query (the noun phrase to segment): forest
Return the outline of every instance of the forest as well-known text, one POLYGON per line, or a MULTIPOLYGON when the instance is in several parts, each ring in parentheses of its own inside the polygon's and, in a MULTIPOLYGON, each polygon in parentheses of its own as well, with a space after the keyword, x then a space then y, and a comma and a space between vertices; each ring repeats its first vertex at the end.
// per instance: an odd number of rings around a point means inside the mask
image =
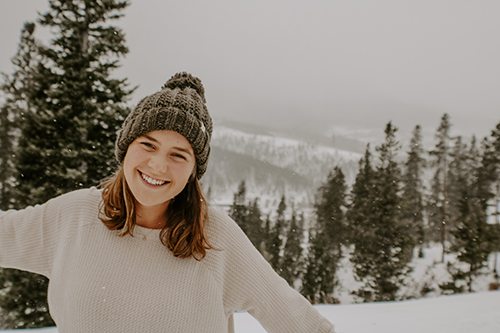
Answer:
MULTIPOLYGON (((342 168, 333 167, 326 180, 317 190, 312 217, 306 222, 303 214, 292 206, 286 215, 287 201, 283 195, 273 218, 261 212, 258 198, 247 199, 245 181, 240 184, 229 213, 276 271, 313 303, 335 303, 334 290, 340 283, 336 273, 343 258, 347 255, 354 268, 355 278, 363 284, 355 293, 358 301, 365 302, 398 300, 397 292, 403 285, 405 276, 410 272, 409 264, 414 255, 423 256, 423 249, 433 244, 442 244, 441 262, 445 263, 446 254, 453 254, 468 268, 456 267, 449 262, 448 271, 454 280, 438 286, 442 290, 451 293, 472 292, 474 279, 484 273, 489 255, 497 256, 500 249, 499 207, 500 203, 499 155, 500 149, 500 123, 479 144, 474 137, 466 144, 461 137, 450 137, 450 117, 444 113, 435 135, 436 143, 434 149, 427 151, 423 148, 420 125, 415 127, 405 160, 401 160, 401 146, 396 137, 397 129, 389 122, 384 129, 385 141, 372 151, 369 144, 359 163, 358 173, 351 187, 347 186, 342 168), (426 184, 424 174, 430 174, 431 183, 426 184)), ((497 281, 494 288, 498 288, 498 268, 494 265, 493 273, 497 281)), ((422 297, 429 290, 422 289, 422 297)))

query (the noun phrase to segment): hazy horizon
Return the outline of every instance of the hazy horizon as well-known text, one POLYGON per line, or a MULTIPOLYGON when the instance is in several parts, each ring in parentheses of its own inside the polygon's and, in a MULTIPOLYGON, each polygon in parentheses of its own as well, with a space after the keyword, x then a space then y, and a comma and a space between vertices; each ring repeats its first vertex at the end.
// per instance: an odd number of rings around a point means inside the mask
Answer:
MULTIPOLYGON (((140 85, 132 98, 131 105, 144 96, 157 91, 170 76, 179 71, 188 71, 199 77, 205 85, 208 107, 215 121, 226 119, 277 128, 302 129, 316 132, 370 138, 372 132, 382 135, 384 125, 389 121, 400 128, 403 135, 419 123, 428 134, 434 131, 444 113, 450 114, 454 134, 485 136, 500 122, 500 46, 498 42, 500 2, 492 0, 466 1, 447 0, 435 1, 334 1, 262 0, 237 2, 226 0, 206 2, 200 0, 171 2, 145 0, 133 1, 122 19, 112 22, 123 28, 130 52, 121 62, 122 66, 113 76, 119 78, 127 77, 131 86, 140 85)), ((36 11, 47 12, 48 0, 24 0, 13 2, 0 2, 2 48, 0 52, 0 71, 11 73, 10 58, 15 55, 23 22, 37 19, 36 11)))

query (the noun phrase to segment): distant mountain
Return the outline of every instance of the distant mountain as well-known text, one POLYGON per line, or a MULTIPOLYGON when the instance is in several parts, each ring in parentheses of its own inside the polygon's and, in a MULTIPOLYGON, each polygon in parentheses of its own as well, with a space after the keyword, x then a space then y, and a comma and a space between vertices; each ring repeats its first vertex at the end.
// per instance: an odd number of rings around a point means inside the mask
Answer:
POLYGON ((205 191, 209 191, 212 199, 221 204, 230 204, 238 185, 242 180, 246 181, 249 198, 259 197, 263 200, 272 200, 284 194, 288 197, 294 197, 297 203, 312 204, 316 190, 325 180, 328 174, 336 166, 341 167, 345 174, 348 182, 353 182, 362 153, 338 149, 332 146, 336 143, 326 138, 305 139, 297 134, 297 140, 262 127, 228 124, 215 126, 212 141, 212 148, 209 167, 207 172, 202 181, 205 191))

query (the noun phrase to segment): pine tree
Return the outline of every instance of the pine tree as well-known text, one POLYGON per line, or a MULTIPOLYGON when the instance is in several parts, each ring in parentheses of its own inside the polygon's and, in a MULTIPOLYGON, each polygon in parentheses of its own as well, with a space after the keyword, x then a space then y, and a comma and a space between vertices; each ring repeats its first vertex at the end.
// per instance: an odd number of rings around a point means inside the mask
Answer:
MULTIPOLYGON (((120 29, 109 24, 110 20, 120 18, 119 12, 129 5, 127 1, 103 0, 98 2, 87 0, 60 0, 49 2, 50 10, 38 19, 41 25, 49 28, 54 35, 49 47, 34 42, 32 37, 34 28, 26 26, 24 33, 26 43, 19 46, 23 57, 19 58, 22 71, 18 71, 21 78, 13 90, 19 129, 19 136, 15 159, 16 189, 14 207, 19 208, 43 202, 55 196, 78 188, 96 185, 116 167, 114 160, 114 145, 116 133, 128 112, 126 102, 132 91, 127 89, 126 80, 111 79, 109 74, 120 65, 117 58, 129 52, 124 44, 124 36, 120 29)), ((6 318, 11 320, 11 328, 45 327, 53 324, 47 310, 46 296, 47 280, 40 276, 21 271, 3 270, 0 279, 0 305, 6 318)))
POLYGON ((302 219, 300 222, 297 217, 297 213, 294 206, 292 209, 292 214, 290 222, 290 226, 286 234, 286 240, 283 252, 281 276, 288 282, 290 286, 294 287, 295 282, 299 277, 300 273, 302 270, 302 255, 303 249, 301 244, 303 239, 302 219))
POLYGON ((247 234, 250 240, 255 247, 260 250, 265 242, 265 238, 263 234, 263 228, 262 213, 258 203, 259 199, 255 198, 254 200, 248 203, 247 208, 247 214, 246 218, 247 222, 248 234, 247 234))
POLYGON ((412 138, 410 142, 410 148, 405 165, 405 171, 403 177, 402 208, 401 217, 408 225, 417 245, 421 246, 425 243, 424 220, 424 194, 425 188, 423 184, 423 175, 426 164, 422 142, 421 128, 418 124, 414 129, 412 138))
POLYGON ((244 233, 248 235, 248 222, 247 224, 248 209, 246 203, 246 184, 243 180, 238 186, 237 192, 234 193, 233 198, 233 203, 231 207, 229 212, 229 216, 240 226, 244 233))
POLYGON ((114 153, 114 143, 116 135, 127 113, 126 101, 131 92, 125 81, 110 78, 111 72, 119 66, 119 61, 113 59, 124 55, 129 51, 124 44, 124 36, 120 29, 109 24, 109 20, 120 18, 119 12, 129 4, 125 1, 103 0, 98 2, 87 0, 61 0, 49 2, 50 10, 39 18, 40 25, 50 28, 54 35, 50 47, 39 46, 39 55, 40 59, 33 85, 35 90, 29 99, 31 110, 25 110, 25 119, 22 123, 16 165, 18 177, 19 203, 20 207, 37 203, 42 203, 57 195, 79 188, 98 185, 101 180, 115 170, 114 153))
MULTIPOLYGON (((494 220, 496 223, 496 231, 495 235, 497 238, 493 245, 493 250, 495 251, 494 266, 493 271, 497 280, 500 279, 500 276, 498 272, 497 261, 498 254, 500 251, 500 184, 500 121, 491 133, 492 138, 491 151, 491 157, 488 164, 490 166, 487 169, 485 179, 489 174, 491 178, 493 190, 491 199, 492 201, 494 220)), ((488 191, 483 188, 483 193, 488 191)))
MULTIPOLYGON (((375 171, 372 165, 372 156, 369 145, 367 145, 363 158, 360 158, 358 172, 350 194, 350 204, 347 214, 347 218, 349 229, 349 243, 353 249, 353 252, 350 259, 355 266, 354 276, 357 280, 361 280, 370 274, 372 267, 367 267, 362 263, 370 263, 373 250, 371 244, 374 234, 375 225, 373 222, 375 218, 375 171)), ((367 299, 371 295, 366 295, 367 299)))
POLYGON ((363 281, 364 285, 355 293, 365 301, 383 301, 394 300, 401 284, 401 280, 407 272, 410 259, 409 252, 413 245, 408 226, 400 221, 401 214, 400 210, 401 200, 400 194, 401 170, 395 159, 400 146, 395 137, 397 129, 389 122, 385 129, 385 142, 376 148, 379 155, 378 166, 374 173, 372 201, 371 208, 373 212, 360 222, 369 222, 364 225, 365 230, 353 237, 355 246, 351 258, 354 265, 354 270, 358 280, 363 281))
POLYGON ((434 149, 429 152, 433 159, 431 164, 435 169, 431 189, 432 193, 428 204, 429 212, 429 222, 432 233, 432 239, 441 241, 442 247, 442 262, 444 262, 444 256, 446 252, 446 226, 448 222, 447 201, 448 203, 448 183, 447 178, 450 152, 449 145, 451 140, 450 133, 451 126, 449 114, 444 114, 435 135, 437 142, 434 149))
POLYGON ((270 256, 270 260, 269 262, 273 268, 281 275, 281 264, 282 254, 281 252, 283 247, 284 233, 286 229, 286 223, 285 212, 287 207, 285 195, 282 195, 280 202, 277 209, 277 214, 276 219, 274 225, 271 229, 269 237, 269 246, 267 250, 270 256))
MULTIPOLYGON (((459 214, 457 221, 457 228, 451 231, 455 239, 451 247, 452 251, 457 253, 458 260, 468 264, 469 268, 467 271, 459 270, 453 274, 454 280, 465 280, 467 284, 469 293, 472 290, 472 282, 480 273, 480 269, 486 266, 488 255, 493 251, 493 246, 494 234, 491 227, 487 222, 487 203, 481 198, 482 194, 482 187, 492 187, 481 182, 488 180, 482 176, 484 169, 489 169, 489 166, 482 164, 480 158, 475 141, 474 137, 469 149, 466 155, 464 176, 459 179, 462 185, 459 188, 461 193, 458 204, 459 214)), ((487 159, 483 158, 483 164, 487 159)))
POLYGON ((303 295, 307 297, 311 300, 317 300, 323 298, 323 302, 328 303, 332 303, 334 289, 338 282, 335 275, 338 269, 341 260, 343 256, 342 246, 346 244, 348 236, 348 231, 345 217, 346 197, 347 186, 345 182, 345 177, 342 171, 339 167, 335 167, 333 171, 329 175, 326 182, 319 189, 315 205, 315 211, 317 219, 314 228, 310 231, 309 244, 309 248, 302 290, 303 295))
POLYGON ((0 108, 0 170, 3 170, 0 174, 0 210, 6 210, 14 207, 14 195, 15 183, 14 179, 15 157, 15 150, 19 134, 19 124, 22 119, 23 110, 29 109, 29 93, 33 91, 32 86, 32 76, 35 71, 36 65, 37 44, 34 37, 35 27, 35 23, 25 23, 21 33, 21 38, 17 53, 12 60, 15 70, 12 75, 3 74, 3 82, 0 88, 5 100, 4 104, 0 108))
POLYGON ((374 218, 374 206, 375 195, 374 191, 375 183, 374 185, 375 172, 372 165, 372 156, 369 145, 367 145, 363 158, 360 158, 358 172, 350 194, 350 205, 347 213, 347 217, 349 229, 348 238, 349 243, 354 245, 360 250, 364 245, 364 239, 369 237, 369 231, 372 226, 371 220, 374 218))
MULTIPOLYGON (((463 142, 461 136, 454 137, 454 144, 450 153, 450 162, 448 167, 447 184, 448 182, 447 197, 447 225, 446 227, 449 232, 448 241, 451 245, 453 242, 453 231, 460 216, 461 202, 466 191, 464 188, 469 185, 468 179, 470 175, 470 172, 475 172, 475 169, 470 165, 471 161, 470 151, 468 151, 469 147, 463 142)), ((474 140, 474 146, 469 148, 476 148, 474 140)))

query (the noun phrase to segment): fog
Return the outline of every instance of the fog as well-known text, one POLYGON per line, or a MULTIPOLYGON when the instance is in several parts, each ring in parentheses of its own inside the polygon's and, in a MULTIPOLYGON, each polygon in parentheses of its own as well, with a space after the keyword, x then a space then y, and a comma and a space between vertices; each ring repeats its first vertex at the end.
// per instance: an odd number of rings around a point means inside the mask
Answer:
MULTIPOLYGON (((124 17, 116 22, 125 32, 130 53, 121 61, 122 67, 113 74, 119 78, 127 77, 131 86, 139 86, 132 98, 131 104, 159 89, 170 76, 179 71, 188 71, 201 78, 205 86, 209 109, 215 121, 231 120, 274 127, 311 131, 324 134, 340 134, 370 140, 374 132, 382 135, 384 123, 391 121, 404 132, 420 123, 428 134, 435 130, 443 113, 450 113, 454 134, 485 136, 500 120, 500 44, 498 40, 500 29, 500 2, 494 0, 462 1, 453 0, 395 1, 384 0, 334 1, 263 0, 241 1, 180 1, 142 0, 132 2, 124 17)), ((40 0, 0 1, 1 42, 0 71, 11 73, 9 59, 15 54, 23 22, 36 19, 36 11, 46 12, 49 2, 40 0)), ((47 32, 41 32, 41 38, 47 38, 47 32)))

